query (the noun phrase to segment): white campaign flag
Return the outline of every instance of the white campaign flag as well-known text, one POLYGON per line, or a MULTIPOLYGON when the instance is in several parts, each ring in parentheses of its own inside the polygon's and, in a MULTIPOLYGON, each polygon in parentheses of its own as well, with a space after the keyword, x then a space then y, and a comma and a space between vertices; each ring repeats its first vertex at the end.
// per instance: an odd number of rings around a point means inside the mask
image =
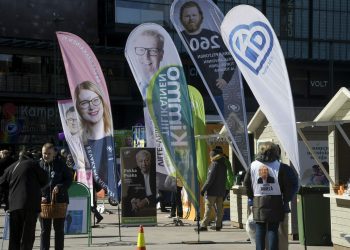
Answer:
POLYGON ((221 35, 227 47, 230 51, 259 104, 262 110, 266 116, 281 144, 288 155, 296 171, 300 174, 297 134, 294 108, 289 79, 283 54, 277 38, 269 22, 263 14, 253 7, 246 5, 239 5, 227 13, 221 26, 221 35))

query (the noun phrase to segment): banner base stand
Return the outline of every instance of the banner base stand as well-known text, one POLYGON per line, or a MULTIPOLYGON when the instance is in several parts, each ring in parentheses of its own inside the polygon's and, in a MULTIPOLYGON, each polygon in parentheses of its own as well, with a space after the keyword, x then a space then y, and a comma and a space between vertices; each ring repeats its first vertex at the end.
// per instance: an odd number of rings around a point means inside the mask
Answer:
POLYGON ((216 244, 216 242, 212 241, 183 241, 182 244, 187 244, 191 245, 196 244, 216 244))

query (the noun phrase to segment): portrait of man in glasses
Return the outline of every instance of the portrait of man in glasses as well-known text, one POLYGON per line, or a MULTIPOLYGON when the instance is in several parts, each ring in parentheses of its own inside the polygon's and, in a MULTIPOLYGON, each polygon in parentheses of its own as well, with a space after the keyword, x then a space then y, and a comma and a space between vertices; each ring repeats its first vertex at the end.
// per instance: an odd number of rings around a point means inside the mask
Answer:
POLYGON ((70 151, 72 155, 77 168, 79 169, 82 168, 86 168, 84 159, 84 155, 82 151, 82 145, 80 139, 80 133, 81 131, 76 111, 74 107, 71 103, 65 106, 65 104, 60 104, 63 105, 62 109, 64 112, 65 122, 66 126, 63 126, 65 134, 65 138, 68 144, 70 151))
POLYGON ((65 114, 66 122, 67 127, 69 131, 72 136, 77 136, 79 131, 79 126, 75 110, 73 106, 71 106, 66 110, 65 114))
POLYGON ((164 37, 158 31, 154 30, 146 30, 141 32, 139 36, 135 40, 134 50, 139 66, 138 70, 143 76, 144 81, 138 83, 143 99, 145 100, 146 96, 146 91, 150 80, 153 76, 159 69, 160 63, 163 59, 164 53, 164 37))

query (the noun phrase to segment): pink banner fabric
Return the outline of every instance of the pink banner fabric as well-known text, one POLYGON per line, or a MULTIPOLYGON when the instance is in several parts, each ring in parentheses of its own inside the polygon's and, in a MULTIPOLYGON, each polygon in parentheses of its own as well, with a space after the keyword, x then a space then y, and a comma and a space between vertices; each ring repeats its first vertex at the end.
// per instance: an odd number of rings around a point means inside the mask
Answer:
POLYGON ((85 158, 92 170, 95 183, 106 190, 109 196, 117 198, 117 184, 119 180, 116 169, 115 153, 113 135, 113 126, 110 103, 106 83, 100 66, 94 54, 88 45, 80 38, 74 34, 63 32, 56 32, 59 43, 65 67, 71 94, 75 108, 77 112, 78 120, 81 129, 80 136, 85 152, 85 158))

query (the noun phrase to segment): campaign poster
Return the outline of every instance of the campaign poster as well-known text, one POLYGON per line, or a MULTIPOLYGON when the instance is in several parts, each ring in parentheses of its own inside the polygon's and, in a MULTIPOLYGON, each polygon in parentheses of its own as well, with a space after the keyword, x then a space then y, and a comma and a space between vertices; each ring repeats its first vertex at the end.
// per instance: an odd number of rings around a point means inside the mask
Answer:
MULTIPOLYGON (((300 171, 301 185, 304 186, 321 185, 328 186, 329 182, 327 178, 311 154, 303 141, 299 141, 299 147, 300 171)), ((329 170, 329 159, 328 140, 316 140, 314 141, 309 141, 309 143, 315 153, 328 172, 329 170)))
POLYGON ((64 225, 64 232, 66 235, 69 234, 86 234, 88 231, 87 225, 88 227, 87 218, 87 197, 70 197, 70 202, 68 206, 65 220, 64 225))
POLYGON ((121 164, 122 196, 122 225, 155 225, 157 222, 156 199, 156 157, 155 148, 139 148, 125 147, 120 150, 121 164))

